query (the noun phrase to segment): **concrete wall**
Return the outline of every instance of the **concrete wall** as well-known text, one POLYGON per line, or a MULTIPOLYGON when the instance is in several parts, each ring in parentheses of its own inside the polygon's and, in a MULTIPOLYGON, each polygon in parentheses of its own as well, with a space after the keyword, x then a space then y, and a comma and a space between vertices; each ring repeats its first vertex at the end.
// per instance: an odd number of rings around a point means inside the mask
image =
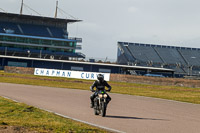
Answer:
MULTIPOLYGON (((200 88, 200 80, 185 79, 181 78, 169 78, 151 77, 143 76, 127 75, 115 74, 111 74, 110 81, 124 82, 133 83, 149 84, 158 85, 181 86, 189 87, 200 88)), ((15 67, 6 66, 5 65, 4 71, 10 73, 30 74, 34 74, 34 68, 15 67)))

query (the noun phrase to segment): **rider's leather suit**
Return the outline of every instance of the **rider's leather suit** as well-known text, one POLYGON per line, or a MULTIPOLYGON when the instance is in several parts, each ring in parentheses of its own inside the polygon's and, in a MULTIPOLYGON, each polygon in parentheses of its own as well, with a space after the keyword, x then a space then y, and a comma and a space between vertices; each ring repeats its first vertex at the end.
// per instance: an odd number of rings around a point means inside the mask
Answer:
MULTIPOLYGON (((97 82, 96 80, 90 88, 91 91, 94 91, 95 86, 96 88, 96 89, 95 93, 90 96, 91 102, 93 105, 94 99, 98 94, 98 91, 101 90, 105 90, 105 87, 107 87, 109 92, 110 90, 111 92, 111 86, 104 80, 100 82, 98 79, 97 82)), ((107 104, 110 100, 111 102, 111 97, 107 94, 108 95, 107 98, 107 104)))

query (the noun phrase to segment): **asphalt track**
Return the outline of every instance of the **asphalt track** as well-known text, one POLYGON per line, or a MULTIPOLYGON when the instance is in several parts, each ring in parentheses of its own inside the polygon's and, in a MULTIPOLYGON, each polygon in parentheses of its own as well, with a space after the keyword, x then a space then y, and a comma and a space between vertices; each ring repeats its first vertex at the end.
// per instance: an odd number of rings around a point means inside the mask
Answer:
POLYGON ((159 99, 135 96, 116 94, 110 93, 112 100, 108 106, 107 117, 95 116, 93 113, 93 109, 89 108, 89 104, 90 102, 89 97, 92 93, 89 91, 79 90, 48 87, 44 87, 27 85, 10 84, 6 83, 0 83, 0 96, 8 97, 27 104, 55 112, 66 116, 101 126, 117 130, 122 132, 133 133, 200 133, 200 105, 159 99))

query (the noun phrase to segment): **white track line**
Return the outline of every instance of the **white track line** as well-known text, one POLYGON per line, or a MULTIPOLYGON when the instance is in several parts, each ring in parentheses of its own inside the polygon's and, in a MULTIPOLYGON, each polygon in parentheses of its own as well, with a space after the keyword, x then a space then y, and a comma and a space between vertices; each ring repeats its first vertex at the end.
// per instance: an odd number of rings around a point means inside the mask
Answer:
MULTIPOLYGON (((91 123, 81 120, 74 118, 64 115, 54 112, 53 111, 38 107, 35 108, 37 108, 51 113, 55 114, 64 118, 70 119, 75 121, 87 124, 92 126, 106 130, 117 133, 126 133, 122 131, 121 131, 106 127, 98 125, 91 123)), ((22 103, 21 102, 11 98, 4 96, 2 96, 3 98, 11 100, 18 103, 22 103)))

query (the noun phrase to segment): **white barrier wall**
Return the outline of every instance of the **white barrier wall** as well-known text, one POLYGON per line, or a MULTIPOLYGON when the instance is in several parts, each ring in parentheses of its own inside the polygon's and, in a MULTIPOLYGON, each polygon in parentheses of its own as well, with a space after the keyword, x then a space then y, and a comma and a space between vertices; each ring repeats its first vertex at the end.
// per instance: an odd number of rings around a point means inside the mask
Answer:
POLYGON ((82 79, 91 80, 95 80, 97 79, 97 75, 99 74, 103 74, 104 76, 104 80, 109 81, 110 79, 110 73, 103 73, 89 72, 77 71, 61 70, 51 69, 35 68, 34 75, 45 76, 61 77, 71 78, 82 79))

